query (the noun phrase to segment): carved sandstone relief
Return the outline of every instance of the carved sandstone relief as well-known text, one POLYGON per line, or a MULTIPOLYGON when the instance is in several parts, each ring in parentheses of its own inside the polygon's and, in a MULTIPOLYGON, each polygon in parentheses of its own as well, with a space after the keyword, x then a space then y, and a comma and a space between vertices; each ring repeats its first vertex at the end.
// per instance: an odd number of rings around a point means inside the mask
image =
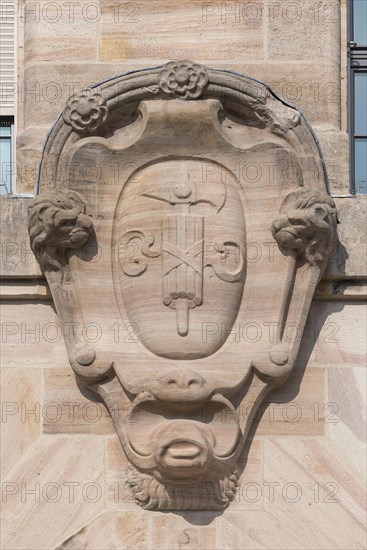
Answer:
POLYGON ((219 176, 212 178, 210 186, 204 182, 202 170, 204 165, 215 172, 218 165, 207 159, 168 159, 148 166, 136 172, 133 177, 133 182, 128 181, 118 201, 114 241, 120 243, 120 265, 115 264, 115 288, 121 287, 121 312, 125 306, 129 319, 137 324, 142 341, 150 350, 159 355, 181 359, 206 356, 220 347, 221 341, 216 341, 210 347, 201 340, 201 326, 207 321, 218 323, 225 322, 230 328, 235 320, 240 303, 245 275, 245 262, 242 254, 245 241, 245 224, 235 181, 230 172, 225 172, 226 182, 219 176), (151 308, 155 319, 150 319, 144 302, 139 308, 139 298, 142 294, 153 303, 151 308), (152 294, 151 280, 159 281, 159 288, 152 294), (164 338, 159 337, 164 326, 164 338))
POLYGON ((29 227, 31 244, 49 283, 60 320, 71 365, 79 381, 96 394, 109 409, 131 469, 127 475, 138 505, 151 510, 221 510, 234 498, 240 473, 238 461, 256 410, 267 393, 286 380, 296 363, 300 339, 315 289, 330 253, 336 225, 336 209, 329 194, 322 157, 311 129, 301 114, 274 95, 264 84, 226 71, 212 70, 188 61, 171 62, 160 68, 122 75, 73 96, 53 127, 44 150, 39 179, 39 194, 30 206, 29 227), (98 322, 101 338, 93 344, 84 340, 83 325, 98 322), (246 326, 260 327, 257 339, 244 337, 246 326), (285 329, 295 326, 298 338, 285 337, 285 329), (261 327, 276 327, 273 339, 261 327))

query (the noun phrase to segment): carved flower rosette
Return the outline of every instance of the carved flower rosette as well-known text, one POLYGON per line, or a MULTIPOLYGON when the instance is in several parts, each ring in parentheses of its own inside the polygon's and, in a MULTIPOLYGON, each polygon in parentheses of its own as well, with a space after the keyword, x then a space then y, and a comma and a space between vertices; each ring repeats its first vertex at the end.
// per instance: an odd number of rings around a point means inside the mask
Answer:
POLYGON ((76 132, 81 133, 87 132, 90 133, 96 131, 107 118, 108 110, 106 104, 106 100, 102 94, 90 88, 86 88, 79 93, 70 97, 63 112, 63 118, 66 124, 70 125, 76 132))
POLYGON ((193 63, 189 61, 181 61, 177 62, 170 62, 165 65, 159 76, 159 86, 165 93, 185 99, 195 99, 201 96, 204 88, 208 82, 208 75, 206 69, 199 64, 193 63))

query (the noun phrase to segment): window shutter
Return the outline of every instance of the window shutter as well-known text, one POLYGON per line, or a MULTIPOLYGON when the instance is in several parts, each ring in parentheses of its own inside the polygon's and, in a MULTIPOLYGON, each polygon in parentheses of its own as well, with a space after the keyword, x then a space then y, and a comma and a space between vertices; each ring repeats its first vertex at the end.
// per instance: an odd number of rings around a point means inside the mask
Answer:
POLYGON ((0 0, 0 114, 4 116, 9 115, 14 115, 15 111, 16 85, 16 61, 15 57, 16 47, 16 29, 17 13, 16 15, 17 4, 16 0, 0 0))

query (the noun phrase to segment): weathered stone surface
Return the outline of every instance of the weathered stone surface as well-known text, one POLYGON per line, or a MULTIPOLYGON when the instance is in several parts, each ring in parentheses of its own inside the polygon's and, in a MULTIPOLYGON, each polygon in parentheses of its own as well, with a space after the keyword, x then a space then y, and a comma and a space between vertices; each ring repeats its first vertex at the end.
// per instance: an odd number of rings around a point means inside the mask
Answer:
MULTIPOLYGON (((253 502, 248 502, 246 512, 240 512, 234 513, 230 511, 220 519, 218 528, 219 534, 219 548, 235 550, 242 550, 245 548, 256 550, 264 548, 270 548, 280 550, 284 548, 290 548, 299 550, 312 549, 312 545, 300 534, 298 530, 284 522, 277 521, 271 511, 260 509, 253 509, 253 502)), ((265 486, 261 485, 255 486, 257 492, 248 496, 247 500, 255 500, 263 506, 262 502, 263 498, 263 493, 268 494, 272 489, 272 482, 270 479, 265 486)))
POLYGON ((330 186, 330 192, 333 194, 350 194, 349 148, 349 137, 347 133, 321 126, 316 126, 314 129, 319 140, 327 168, 330 186))
POLYGON ((367 329, 366 325, 365 304, 351 301, 339 302, 332 302, 316 301, 311 308, 306 325, 299 357, 302 365, 321 367, 327 368, 332 367, 350 368, 356 366, 365 367, 366 361, 365 336, 367 329))
POLYGON ((43 147, 49 128, 41 126, 27 128, 24 132, 17 134, 17 151, 16 174, 16 194, 28 194, 32 195, 36 193, 35 189, 38 171, 43 147))
MULTIPOLYGON (((49 127, 55 120, 69 97, 85 87, 113 77, 120 72, 127 72, 136 68, 130 63, 121 64, 117 63, 92 63, 88 64, 75 63, 71 64, 51 65, 36 64, 26 68, 25 73, 26 84, 23 91, 22 100, 25 104, 25 120, 26 126, 36 126, 41 123, 49 127)), ((143 63, 137 66, 144 69, 143 63)), ((45 130, 45 138, 47 133, 45 130)))
POLYGON ((367 230, 367 195, 358 195, 354 197, 342 198, 336 198, 335 201, 341 222, 338 226, 338 239, 335 243, 333 252, 329 260, 324 276, 325 279, 342 279, 346 278, 359 279, 365 279, 367 268, 367 244, 366 240, 367 230))
POLYGON ((39 368, 16 368, 7 368, 3 366, 0 371, 2 412, 1 425, 1 469, 3 478, 15 465, 18 461, 28 450, 31 444, 36 441, 41 432, 42 375, 39 368))
POLYGON ((155 0, 150 2, 128 4, 123 1, 102 3, 101 32, 101 59, 108 60, 118 59, 122 61, 131 61, 140 63, 143 59, 148 67, 160 64, 162 60, 177 59, 197 59, 206 63, 214 63, 218 67, 231 61, 241 51, 241 58, 258 60, 264 57, 264 19, 261 15, 262 1, 256 3, 256 12, 242 3, 209 3, 198 0, 191 0, 180 6, 180 15, 177 19, 177 7, 173 4, 169 6, 165 0, 155 0), (198 55, 197 41, 193 40, 194 36, 200 36, 201 42, 200 54, 198 55))
POLYGON ((82 59, 89 60, 96 60, 98 48, 98 27, 101 16, 98 2, 90 2, 86 0, 82 0, 77 3, 48 2, 47 0, 41 0, 36 3, 27 0, 21 12, 27 23, 25 27, 25 63, 39 61, 47 63, 57 62, 61 59, 63 63, 67 61, 72 62, 82 59))
POLYGON ((2 547, 9 549, 27 548, 32 549, 46 549, 55 547, 101 513, 104 508, 104 491, 103 476, 104 440, 97 436, 85 436, 81 446, 80 439, 73 436, 46 436, 39 440, 17 463, 8 475, 2 479, 3 497, 6 505, 2 514, 2 547), (46 528, 51 523, 53 528, 46 528))
POLYGON ((302 435, 323 435, 325 431, 324 417, 328 412, 321 412, 318 417, 315 411, 318 405, 320 411, 324 411, 326 388, 326 375, 324 369, 314 369, 309 367, 304 370, 305 365, 298 363, 298 368, 287 382, 267 399, 260 408, 258 433, 265 435, 280 435, 296 437, 302 435))
MULTIPOLYGON (((273 63, 256 64, 250 61, 229 61, 225 63, 225 68, 248 76, 267 83, 278 94, 286 100, 300 108, 312 124, 328 124, 335 128, 339 128, 340 120, 339 95, 330 88, 318 83, 326 80, 331 83, 338 83, 339 75, 339 64, 319 64, 320 79, 315 82, 310 80, 308 74, 310 70, 314 71, 314 65, 308 65, 273 63)), ((43 125, 52 123, 69 96, 86 86, 135 69, 142 69, 163 63, 160 57, 160 61, 142 61, 136 62, 127 60, 122 63, 93 63, 85 65, 78 64, 49 66, 38 64, 28 67, 25 72, 26 83, 26 89, 23 94, 27 99, 25 106, 25 119, 27 126, 37 125, 42 120, 43 125)))
POLYGON ((113 433, 114 429, 111 417, 103 404, 95 399, 92 393, 85 395, 81 393, 76 381, 74 373, 68 368, 51 368, 44 371, 44 393, 43 412, 42 419, 44 432, 53 434, 58 433, 83 433, 98 434, 113 433))
POLYGON ((328 124, 331 128, 339 129, 340 125, 339 92, 339 64, 319 62, 315 71, 315 65, 290 63, 286 65, 274 62, 263 65, 246 66, 246 73, 262 81, 266 80, 273 90, 291 104, 297 106, 306 116, 311 124, 328 124), (314 75, 314 79, 310 79, 310 73, 314 75))
POLYGON ((20 221, 27 219, 27 209, 29 205, 30 199, 1 197, 0 206, 1 210, 0 219, 1 247, 1 259, 0 272, 2 277, 27 277, 31 276, 38 277, 42 276, 39 266, 30 248, 25 224, 20 221))
MULTIPOLYGON (((266 3, 266 7, 268 26, 268 56, 272 59, 282 59, 291 61, 298 60, 303 62, 307 60, 329 61, 333 62, 340 51, 340 37, 339 33, 340 23, 340 7, 338 2, 320 2, 316 4, 311 0, 297 0, 293 2, 272 2, 266 3)), ((337 92, 339 85, 335 82, 331 83, 319 78, 319 84, 326 87, 332 85, 337 86, 334 91, 337 92)))
MULTIPOLYGON (((263 485, 264 481, 264 477, 263 473, 264 467, 264 441, 261 435, 261 431, 257 432, 257 422, 255 418, 256 434, 255 438, 250 437, 248 442, 245 447, 244 451, 241 455, 238 462, 240 472, 239 483, 234 500, 231 504, 230 509, 232 511, 245 513, 249 510, 258 510, 262 508, 261 498, 257 498, 257 487, 263 485)), ((212 488, 208 485, 207 489, 208 493, 212 488)))
POLYGON ((59 321, 51 304, 47 301, 37 302, 25 300, 20 307, 14 307, 12 303, 8 301, 1 303, 1 327, 2 349, 1 357, 3 365, 16 368, 33 367, 39 367, 43 368, 61 366, 66 366, 68 361, 59 321))
MULTIPOLYGON (((106 438, 106 457, 105 482, 108 507, 114 509, 136 511, 136 507, 133 488, 129 484, 129 480, 131 476, 131 467, 125 453, 121 453, 121 443, 117 435, 117 433, 106 438)), ((126 414, 123 418, 126 418, 126 414)))
POLYGON ((143 513, 136 514, 127 512, 123 513, 106 512, 86 525, 79 531, 66 540, 57 547, 57 550, 78 550, 82 548, 86 550, 104 550, 107 548, 113 550, 128 550, 132 548, 139 550, 144 550, 151 547, 147 543, 148 528, 147 519, 143 513))
POLYGON ((307 438, 298 440, 282 439, 269 440, 265 446, 265 452, 268 457, 264 470, 264 477, 269 480, 276 480, 273 499, 265 498, 264 508, 276 521, 287 528, 304 542, 302 547, 320 547, 329 549, 346 547, 356 549, 362 548, 364 544, 364 513, 365 493, 358 470, 340 454, 330 439, 311 439, 307 438), (327 522, 320 523, 320 517, 327 518, 327 522))
POLYGON ((366 368, 350 368, 346 369, 342 368, 332 368, 328 370, 328 398, 330 402, 327 426, 328 435, 331 440, 341 462, 346 463, 360 476, 361 480, 366 478, 366 398, 367 394, 366 387, 366 368))
POLYGON ((151 548, 159 548, 163 550, 170 550, 173 548, 198 550, 202 548, 217 548, 216 526, 216 522, 212 522, 212 515, 209 513, 202 512, 200 513, 185 513, 183 517, 175 516, 169 518, 172 529, 166 529, 166 517, 162 515, 152 518, 152 529, 151 548))

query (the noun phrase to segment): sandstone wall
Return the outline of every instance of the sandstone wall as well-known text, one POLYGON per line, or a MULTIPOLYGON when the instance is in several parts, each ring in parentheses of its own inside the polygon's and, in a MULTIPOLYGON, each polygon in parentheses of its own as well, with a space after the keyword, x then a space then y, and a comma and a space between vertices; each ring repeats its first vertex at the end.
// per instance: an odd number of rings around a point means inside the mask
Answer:
POLYGON ((317 290, 302 343, 297 369, 288 382, 261 409, 251 434, 248 461, 235 502, 224 513, 198 512, 172 514, 142 511, 131 500, 131 493, 124 482, 128 464, 122 452, 111 420, 104 406, 80 392, 71 370, 48 287, 29 247, 26 226, 26 212, 29 198, 4 198, 2 206, 2 305, 2 358, 1 381, 3 412, 1 428, 4 509, 2 528, 4 550, 54 548, 229 549, 364 548, 365 402, 366 196, 342 197, 349 194, 348 137, 346 131, 346 1, 321 1, 257 0, 253 2, 205 2, 194 0, 178 3, 164 0, 49 2, 19 1, 19 51, 17 169, 16 194, 32 194, 44 139, 67 98, 76 90, 127 71, 160 65, 172 59, 192 59, 207 65, 239 72, 269 84, 278 94, 301 109, 315 130, 324 154, 341 221, 338 240, 324 278, 317 290))

